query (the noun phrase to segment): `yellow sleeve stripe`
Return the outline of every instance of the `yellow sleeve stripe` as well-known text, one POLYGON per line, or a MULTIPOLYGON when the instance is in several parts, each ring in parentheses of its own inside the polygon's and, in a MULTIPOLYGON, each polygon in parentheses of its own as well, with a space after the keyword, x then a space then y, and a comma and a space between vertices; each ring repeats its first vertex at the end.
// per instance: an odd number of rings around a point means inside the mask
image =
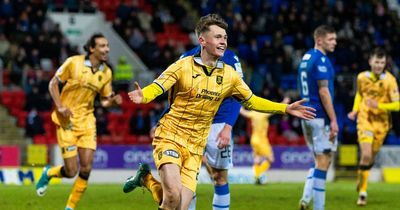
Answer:
POLYGON ((361 102, 361 96, 358 91, 357 91, 354 101, 354 103, 352 111, 359 111, 359 107, 361 102))
POLYGON ((397 102, 385 103, 378 103, 378 108, 381 109, 388 111, 400 111, 400 101, 395 101, 397 102))
POLYGON ((157 84, 155 83, 153 83, 149 85, 142 89, 143 95, 142 103, 148 103, 150 102, 160 95, 164 92, 162 88, 157 84))
POLYGON ((288 105, 288 104, 279 103, 273 102, 269 100, 253 95, 246 101, 242 102, 242 103, 246 108, 260 112, 269 113, 284 114, 288 105))

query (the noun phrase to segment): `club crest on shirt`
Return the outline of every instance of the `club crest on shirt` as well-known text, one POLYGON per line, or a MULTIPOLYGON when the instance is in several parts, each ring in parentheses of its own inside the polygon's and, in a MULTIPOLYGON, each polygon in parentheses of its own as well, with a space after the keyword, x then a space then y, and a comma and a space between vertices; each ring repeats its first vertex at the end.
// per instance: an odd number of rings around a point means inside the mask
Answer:
POLYGON ((216 79, 216 83, 220 85, 221 83, 222 85, 223 77, 221 76, 217 76, 216 79))
POLYGON ((98 77, 98 81, 101 82, 102 78, 102 76, 100 74, 98 77))

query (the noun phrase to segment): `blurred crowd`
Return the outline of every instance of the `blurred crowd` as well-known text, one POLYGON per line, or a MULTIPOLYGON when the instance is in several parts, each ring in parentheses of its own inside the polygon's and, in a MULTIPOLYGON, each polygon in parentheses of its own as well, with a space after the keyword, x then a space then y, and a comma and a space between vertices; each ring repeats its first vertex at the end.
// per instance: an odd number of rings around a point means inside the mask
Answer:
MULTIPOLYGON (((333 62, 336 73, 335 105, 341 130, 340 137, 342 143, 356 143, 355 123, 347 119, 346 114, 352 109, 354 94, 354 80, 357 73, 368 69, 368 53, 375 46, 382 46, 390 53, 388 69, 399 79, 400 49, 398 42, 400 31, 398 14, 388 8, 386 1, 355 1, 333 0, 322 1, 300 0, 214 0, 202 1, 166 0, 162 1, 150 0, 89 1, 81 0, 55 0, 51 1, 37 0, 28 1, 24 0, 3 0, 0 4, 0 66, 3 70, 4 83, 8 88, 22 87, 26 95, 25 111, 29 114, 32 110, 42 112, 50 111, 52 105, 47 89, 48 81, 58 67, 67 57, 79 53, 75 46, 70 46, 57 24, 52 23, 46 16, 47 10, 78 12, 95 12, 97 9, 103 11, 115 30, 152 71, 159 73, 178 58, 182 53, 196 45, 196 38, 193 30, 196 22, 200 16, 210 13, 218 13, 229 23, 228 36, 228 46, 235 50, 241 59, 246 81, 256 94, 278 102, 285 96, 289 96, 293 99, 297 98, 296 74, 301 55, 314 45, 312 35, 314 28, 323 23, 331 25, 337 30, 338 42, 335 52, 329 55, 333 62)), ((276 133, 275 138, 284 137, 284 142, 302 143, 300 124, 298 120, 287 116, 273 116, 271 120, 271 133, 276 133)), ((130 111, 130 134, 144 135, 155 123, 160 111, 166 104, 161 100, 157 100, 156 110, 146 110, 136 109, 130 111)), ((245 119, 239 118, 234 131, 236 141, 244 143, 248 142, 250 125, 245 119)), ((101 109, 96 111, 100 134, 110 135, 108 111, 101 109)), ((394 123, 394 129, 389 135, 400 137, 400 123, 394 123)), ((119 113, 126 111, 124 107, 120 110, 110 110, 119 113)), ((399 122, 398 114, 394 114, 393 120, 399 122)), ((127 91, 127 87, 119 88, 123 93, 127 91)), ((35 129, 44 133, 45 129, 35 129)))

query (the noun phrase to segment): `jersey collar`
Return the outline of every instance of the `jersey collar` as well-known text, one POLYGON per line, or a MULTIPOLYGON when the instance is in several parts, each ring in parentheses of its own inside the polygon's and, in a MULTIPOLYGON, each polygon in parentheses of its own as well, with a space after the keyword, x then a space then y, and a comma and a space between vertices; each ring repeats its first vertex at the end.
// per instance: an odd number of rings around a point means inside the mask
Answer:
MULTIPOLYGON (((379 76, 379 80, 385 79, 386 77, 386 71, 383 71, 379 76)), ((371 71, 367 71, 366 74, 367 77, 371 79, 372 79, 372 72, 371 71)))
MULTIPOLYGON (((85 58, 84 65, 91 68, 92 68, 92 64, 88 58, 86 60, 85 58)), ((99 70, 102 71, 103 71, 105 67, 106 66, 102 63, 101 65, 100 63, 99 70)))
MULTIPOLYGON (((194 61, 198 64, 202 66, 205 66, 205 64, 203 63, 199 54, 195 55, 194 56, 194 61)), ((223 67, 223 62, 221 60, 217 60, 215 68, 217 68, 222 69, 223 67)))

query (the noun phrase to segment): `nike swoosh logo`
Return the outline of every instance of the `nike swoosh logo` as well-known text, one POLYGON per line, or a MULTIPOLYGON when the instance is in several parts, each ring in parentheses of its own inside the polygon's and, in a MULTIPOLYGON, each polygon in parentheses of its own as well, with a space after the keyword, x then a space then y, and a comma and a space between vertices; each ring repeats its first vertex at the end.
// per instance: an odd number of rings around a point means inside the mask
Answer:
POLYGON ((195 74, 197 75, 193 75, 192 78, 196 78, 201 75, 199 74, 195 74))

